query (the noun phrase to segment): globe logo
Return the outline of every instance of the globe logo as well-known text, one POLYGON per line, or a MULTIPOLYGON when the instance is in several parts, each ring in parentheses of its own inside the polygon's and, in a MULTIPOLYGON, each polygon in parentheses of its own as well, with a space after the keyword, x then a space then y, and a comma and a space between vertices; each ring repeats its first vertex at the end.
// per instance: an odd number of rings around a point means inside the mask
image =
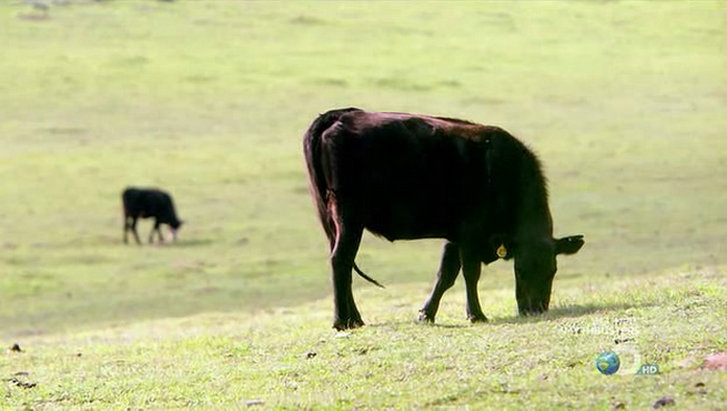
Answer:
POLYGON ((596 367, 602 374, 609 375, 613 374, 617 372, 620 366, 620 360, 617 354, 611 351, 607 351, 600 353, 596 360, 596 367))

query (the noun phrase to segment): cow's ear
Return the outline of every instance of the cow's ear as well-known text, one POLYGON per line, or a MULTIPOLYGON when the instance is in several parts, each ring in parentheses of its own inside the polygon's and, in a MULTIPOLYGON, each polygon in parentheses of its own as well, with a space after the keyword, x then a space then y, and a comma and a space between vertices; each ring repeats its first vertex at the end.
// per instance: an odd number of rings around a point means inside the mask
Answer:
POLYGON ((577 235, 573 236, 565 237, 555 240, 555 254, 574 254, 580 250, 584 243, 583 235, 577 235))

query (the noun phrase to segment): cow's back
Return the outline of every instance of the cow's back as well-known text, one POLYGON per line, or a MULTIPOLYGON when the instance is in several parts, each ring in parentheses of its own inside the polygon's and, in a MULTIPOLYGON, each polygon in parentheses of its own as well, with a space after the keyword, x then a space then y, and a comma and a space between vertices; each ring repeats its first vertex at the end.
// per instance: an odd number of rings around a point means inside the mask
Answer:
POLYGON ((122 196, 125 212, 130 215, 141 217, 153 217, 176 220, 176 216, 170 196, 166 193, 157 189, 142 189, 130 187, 124 190, 122 196))
POLYGON ((322 135, 323 152, 327 184, 340 201, 346 204, 358 215, 369 230, 392 240, 411 238, 437 237, 454 238, 461 231, 463 222, 483 224, 491 217, 492 205, 488 161, 488 152, 506 143, 509 134, 498 128, 479 125, 459 120, 397 113, 374 113, 355 111, 344 115, 322 135))

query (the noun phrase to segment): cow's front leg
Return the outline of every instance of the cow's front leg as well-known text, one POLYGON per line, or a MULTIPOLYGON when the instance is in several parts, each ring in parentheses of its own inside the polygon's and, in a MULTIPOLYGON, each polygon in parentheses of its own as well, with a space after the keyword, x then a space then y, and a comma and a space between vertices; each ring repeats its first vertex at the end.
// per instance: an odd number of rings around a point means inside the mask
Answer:
POLYGON ((364 325, 354 301, 351 287, 352 285, 352 273, 353 263, 360 244, 363 229, 359 227, 347 227, 341 224, 339 228, 331 258, 333 275, 334 299, 334 322, 333 327, 338 330, 354 328, 364 325))
POLYGON ((156 227, 156 231, 158 235, 160 243, 163 243, 165 240, 161 230, 161 223, 157 223, 156 227))
POLYGON ((463 274, 466 284, 467 308, 467 317, 472 322, 486 322, 487 320, 481 309, 479 301, 477 284, 481 273, 481 261, 477 253, 470 249, 462 248, 461 254, 463 274))
POLYGON ((152 244, 154 241, 154 235, 159 229, 159 222, 157 221, 156 220, 149 234, 149 238, 148 240, 149 244, 152 244))
POLYGON ((456 277, 461 267, 460 249, 457 244, 450 242, 446 242, 443 249, 440 265, 437 275, 437 280, 429 297, 422 308, 419 312, 419 321, 433 323, 442 297, 445 291, 452 287, 455 282, 456 277))

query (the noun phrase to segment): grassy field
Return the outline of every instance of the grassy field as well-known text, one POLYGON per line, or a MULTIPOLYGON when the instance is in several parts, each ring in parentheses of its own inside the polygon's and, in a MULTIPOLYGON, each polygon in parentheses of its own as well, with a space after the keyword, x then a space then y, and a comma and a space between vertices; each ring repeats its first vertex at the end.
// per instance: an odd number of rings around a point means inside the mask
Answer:
MULTIPOLYGON (((0 2, 0 348, 18 343, 26 352, 0 352, 0 408, 98 408, 241 407, 258 398, 266 406, 351 408, 468 406, 487 408, 541 406, 609 408, 620 403, 641 409, 667 394, 682 408, 725 408, 725 373, 700 369, 703 356, 727 350, 727 288, 725 234, 727 227, 727 4, 719 2, 624 2, 416 3, 184 1, 78 1, 40 11, 20 2, 0 2), (586 234, 586 247, 575 257, 560 259, 551 314, 533 319, 516 318, 511 264, 497 263, 485 268, 480 292, 490 324, 470 327, 464 320, 463 288, 460 282, 445 296, 436 327, 412 324, 430 288, 439 255, 440 241, 391 243, 367 236, 357 259, 361 267, 389 287, 383 292, 355 279, 355 291, 367 327, 338 338, 330 328, 332 309, 325 241, 308 194, 301 145, 303 131, 317 114, 331 108, 353 105, 373 110, 408 111, 453 116, 501 126, 519 136, 541 156, 549 180, 556 235, 586 234), (177 245, 123 246, 120 193, 126 185, 159 186, 172 191, 185 224, 177 245), (613 348, 623 318, 639 330, 628 348, 662 367, 660 376, 600 376, 592 364, 600 351, 613 348), (11 379, 38 383, 26 390, 11 379)), ((151 227, 147 221, 140 229, 143 239, 151 227)))
POLYGON ((512 316, 511 288, 490 291, 486 298, 491 324, 469 326, 461 317, 464 299, 460 292, 445 300, 439 326, 416 325, 411 318, 427 288, 420 284, 398 285, 386 291, 371 289, 361 292, 360 307, 371 324, 348 335, 331 332, 329 299, 251 316, 243 313, 205 314, 179 319, 155 320, 61 336, 29 338, 27 351, 6 356, 9 365, 0 369, 23 383, 38 382, 34 388, 8 387, 5 400, 10 404, 38 407, 145 408, 196 407, 234 409, 261 401, 268 407, 305 408, 388 408, 465 407, 496 409, 610 408, 619 403, 630 409, 644 409, 663 396, 672 397, 679 409, 723 409, 727 398, 726 373, 698 369, 703 353, 725 345, 724 317, 727 312, 725 270, 674 273, 651 280, 626 280, 597 289, 570 281, 559 289, 558 305, 544 317, 523 319, 512 316), (661 376, 637 376, 621 372, 611 376, 600 375, 593 365, 598 352, 609 348, 621 353, 622 368, 634 370, 634 361, 659 364, 661 376), (634 340, 616 345, 613 341, 627 337, 634 340))

